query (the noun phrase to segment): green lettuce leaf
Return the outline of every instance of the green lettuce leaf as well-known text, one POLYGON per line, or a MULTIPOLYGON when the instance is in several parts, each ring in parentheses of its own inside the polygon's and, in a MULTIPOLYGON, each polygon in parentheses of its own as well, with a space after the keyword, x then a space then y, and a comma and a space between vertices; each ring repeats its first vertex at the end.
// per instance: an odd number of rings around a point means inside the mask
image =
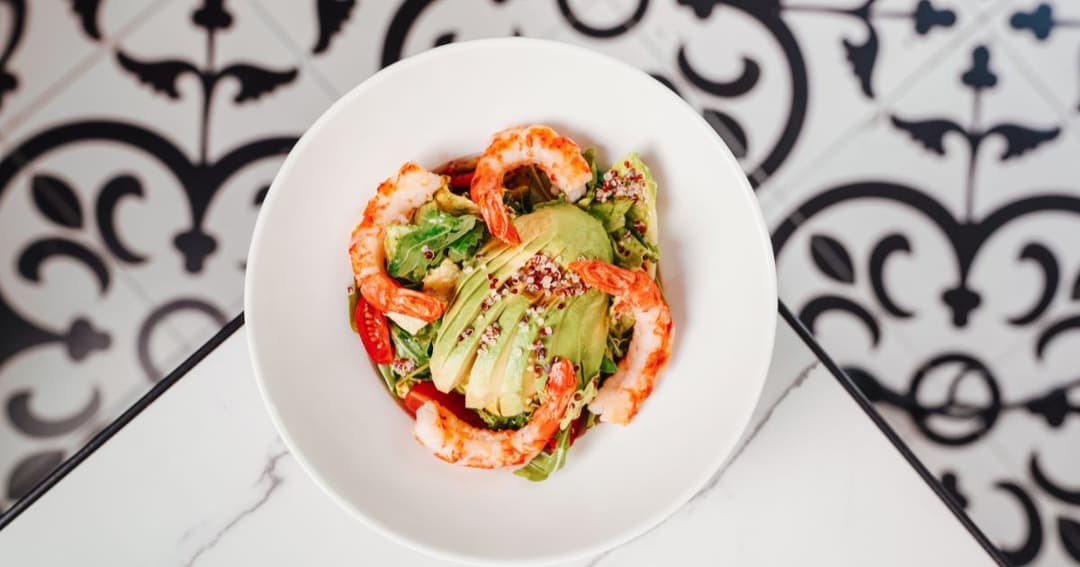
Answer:
POLYGON ((570 427, 558 432, 555 450, 551 453, 544 451, 539 454, 527 464, 513 473, 534 482, 546 480, 551 474, 562 468, 565 463, 566 455, 570 445, 570 427))
POLYGON ((435 334, 430 324, 422 328, 414 335, 403 329, 395 323, 390 322, 390 337, 395 354, 395 358, 406 358, 412 360, 419 366, 427 364, 430 356, 431 344, 435 334))
POLYGON ((452 261, 459 264, 468 259, 473 257, 475 252, 483 238, 485 233, 485 225, 482 223, 477 223, 474 227, 447 247, 447 257, 452 261))
POLYGON ((634 204, 633 200, 626 198, 614 198, 602 203, 598 202, 594 202, 589 205, 587 211, 594 217, 601 221, 608 233, 613 233, 624 229, 627 225, 627 214, 634 204))
POLYGON ((379 364, 377 367, 379 373, 388 389, 393 395, 397 396, 396 389, 396 379, 390 366, 385 364, 379 364))
POLYGON ((617 370, 617 366, 613 360, 606 353, 602 360, 600 370, 601 374, 608 375, 614 374, 617 370))
POLYGON ((478 217, 471 215, 454 215, 441 210, 432 202, 419 207, 414 217, 414 223, 410 225, 393 225, 388 227, 384 245, 389 260, 387 269, 390 276, 416 284, 420 283, 429 269, 439 264, 450 254, 459 261, 471 256, 479 244, 483 234, 483 224, 478 217))
POLYGON ((594 148, 587 148, 582 154, 583 157, 588 164, 592 173, 592 178, 586 185, 587 190, 593 190, 602 183, 603 173, 600 169, 597 160, 597 150, 594 148))
POLYGON ((655 263, 658 259, 657 255, 647 246, 643 243, 629 230, 625 229, 616 234, 612 234, 612 240, 615 264, 620 267, 631 270, 640 270, 645 260, 655 263))
POLYGON ((511 429, 519 429, 525 425, 531 416, 531 412, 523 412, 514 416, 504 417, 482 409, 476 410, 480 417, 490 429, 496 430, 511 429))

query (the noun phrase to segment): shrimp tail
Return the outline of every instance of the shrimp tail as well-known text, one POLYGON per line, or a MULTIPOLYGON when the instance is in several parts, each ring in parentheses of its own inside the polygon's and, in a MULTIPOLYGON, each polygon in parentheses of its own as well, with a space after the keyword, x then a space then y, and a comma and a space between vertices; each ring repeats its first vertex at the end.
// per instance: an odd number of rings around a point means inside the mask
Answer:
POLYGON ((496 189, 491 190, 482 186, 486 180, 490 181, 491 177, 474 176, 471 192, 471 196, 478 205, 485 223, 493 236, 506 243, 513 246, 520 244, 521 240, 519 235, 502 200, 502 193, 496 189))
POLYGON ((431 322, 439 318, 446 308, 446 304, 440 299, 430 295, 402 287, 395 282, 385 273, 376 273, 365 278, 361 284, 360 291, 364 298, 378 310, 384 313, 393 312, 420 319, 427 322, 431 322))

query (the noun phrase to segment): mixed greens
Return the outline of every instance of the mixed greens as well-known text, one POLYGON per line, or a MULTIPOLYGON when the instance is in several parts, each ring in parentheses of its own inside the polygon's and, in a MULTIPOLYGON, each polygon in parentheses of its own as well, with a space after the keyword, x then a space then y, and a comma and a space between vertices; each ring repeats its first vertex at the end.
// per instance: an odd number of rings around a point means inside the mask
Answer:
MULTIPOLYGON (((521 244, 513 247, 489 236, 477 206, 465 192, 475 160, 454 161, 439 172, 452 178, 448 188, 439 189, 433 200, 417 208, 410 223, 385 227, 386 272, 402 285, 440 297, 449 303, 441 318, 430 323, 388 312, 392 363, 379 365, 379 372, 392 395, 403 400, 422 391, 456 405, 455 413, 482 427, 498 430, 523 428, 543 398, 548 371, 556 357, 573 361, 580 379, 572 401, 546 449, 514 473, 533 481, 543 480, 563 466, 569 446, 597 421, 587 406, 626 353, 634 319, 615 311, 610 296, 587 287, 565 266, 575 259, 596 259, 632 270, 645 270, 655 278, 659 254, 657 239, 656 185, 647 166, 632 153, 605 170, 601 169, 594 149, 581 153, 593 171, 584 197, 573 203, 554 193, 545 174, 529 165, 506 175, 504 203, 512 210, 521 244)), ((357 305, 354 291, 349 312, 357 305)))

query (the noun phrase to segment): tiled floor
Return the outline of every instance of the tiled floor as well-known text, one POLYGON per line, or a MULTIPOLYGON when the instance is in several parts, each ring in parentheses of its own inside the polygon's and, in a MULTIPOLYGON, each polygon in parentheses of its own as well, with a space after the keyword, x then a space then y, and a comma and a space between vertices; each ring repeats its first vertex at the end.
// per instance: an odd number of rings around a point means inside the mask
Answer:
POLYGON ((1080 286, 1080 184, 1080 3, 1027 0, 399 0, 395 1, 183 0, 68 2, 0 0, 0 471, 0 510, 131 402, 240 309, 244 256, 263 191, 295 139, 334 99, 385 64, 442 43, 513 34, 556 39, 604 51, 654 74, 701 111, 733 148, 756 188, 774 235, 782 295, 1015 564, 1080 564, 1080 383, 1077 377, 1080 286))

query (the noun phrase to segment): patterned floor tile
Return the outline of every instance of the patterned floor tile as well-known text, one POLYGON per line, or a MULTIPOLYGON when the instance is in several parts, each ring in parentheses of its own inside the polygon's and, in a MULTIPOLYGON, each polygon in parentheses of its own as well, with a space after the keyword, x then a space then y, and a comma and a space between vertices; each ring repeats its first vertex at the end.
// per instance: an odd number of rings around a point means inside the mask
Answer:
POLYGON ((640 24, 642 40, 654 53, 661 66, 660 77, 696 108, 726 141, 754 183, 759 183, 786 165, 796 140, 805 126, 809 87, 806 58, 785 18, 778 18, 767 4, 748 2, 725 4, 708 2, 682 2, 652 7, 644 14, 640 24))
POLYGON ((0 4, 0 29, 9 33, 0 43, 0 130, 9 130, 24 113, 33 111, 33 107, 63 91, 72 79, 80 74, 81 69, 106 56, 98 41, 106 37, 123 37, 170 0, 135 3, 109 3, 104 9, 92 9, 87 2, 73 8, 68 2, 28 2, 24 0, 10 0, 0 4))
MULTIPOLYGON (((135 30, 120 37, 108 37, 108 30, 72 22, 68 33, 101 43, 91 47, 105 54, 73 74, 63 90, 29 107, 3 134, 14 149, 0 165, 1 214, 17 219, 52 220, 62 231, 79 233, 62 241, 41 236, 36 224, 4 222, 3 252, 13 265, 22 253, 28 276, 13 272, 0 274, 7 309, 19 309, 11 328, 28 336, 11 348, 28 347, 38 334, 55 343, 64 339, 30 329, 16 318, 26 318, 52 333, 68 333, 105 351, 96 359, 70 347, 67 366, 55 366, 60 357, 45 358, 40 373, 77 376, 86 381, 81 406, 73 406, 55 393, 61 382, 40 381, 41 392, 30 390, 34 410, 51 419, 73 415, 41 440, 19 432, 21 419, 10 404, 6 424, 14 426, 12 441, 3 440, 0 476, 21 489, 47 467, 20 467, 14 460, 49 448, 52 464, 60 449, 75 449, 93 427, 106 423, 239 312, 247 244, 258 208, 282 158, 298 136, 334 98, 315 81, 299 81, 299 66, 289 50, 249 5, 238 3, 236 9, 179 0, 162 5, 135 30), (99 318, 69 328, 80 309, 99 314, 99 318), (107 324, 108 343, 89 330, 107 324), (107 293, 97 294, 95 279, 110 282, 107 293), (20 285, 40 272, 44 284, 20 285), (51 314, 66 320, 39 320, 51 314)), ((5 401, 35 381, 22 359, 40 360, 37 349, 18 350, 1 370, 20 374, 1 382, 5 401)))
MULTIPOLYGON (((1075 139, 1058 111, 1014 59, 1003 55, 992 18, 894 98, 874 121, 849 136, 833 155, 803 177, 772 189, 776 204, 769 216, 777 252, 782 296, 817 331, 820 339, 922 458, 940 470, 951 469, 962 482, 977 481, 991 456, 999 462, 985 492, 972 496, 976 519, 1020 563, 1056 564, 1076 548, 1073 524, 1032 529, 1026 515, 1002 514, 1000 508, 1032 501, 1037 508, 1056 506, 1032 478, 1027 462, 1040 441, 1059 438, 1075 444, 1075 436, 1062 427, 1073 411, 1067 397, 1077 395, 1070 333, 1075 315, 1073 290, 1080 264, 1070 244, 1080 226, 1074 169, 1075 139), (831 329, 844 324, 862 330, 862 337, 881 336, 879 344, 868 346, 831 329), (896 334, 908 352, 903 357, 889 351, 887 338, 896 334)), ((1060 483, 1075 486, 1080 464, 1063 458, 1059 448, 1060 483)), ((984 12, 996 18, 1007 11, 996 9, 984 12)))
POLYGON ((1052 3, 1038 0, 1024 0, 1011 3, 1001 18, 996 21, 995 31, 999 39, 1003 54, 1016 60, 1019 67, 1028 70, 1028 78, 1064 115, 1075 114, 1080 108, 1080 71, 1077 64, 1080 53, 1080 4, 1069 2, 1052 3))
MULTIPOLYGON (((0 423, 0 509, 22 494, 40 477, 87 440, 91 434, 131 404, 153 381, 143 372, 144 362, 169 368, 186 345, 173 333, 165 332, 147 339, 141 351, 140 325, 152 308, 149 301, 125 274, 120 259, 101 236, 112 231, 111 221, 93 205, 96 188, 78 182, 81 172, 62 156, 45 164, 28 165, 6 180, 0 200, 0 223, 6 236, 0 240, 0 262, 16 269, 0 272, 0 323, 5 339, 0 347, 0 399, 5 399, 5 413, 0 423)), ((17 155, 7 154, 1 167, 20 161, 17 155)))
MULTIPOLYGON (((310 56, 314 67, 336 91, 344 93, 377 70, 402 58, 445 43, 492 37, 522 35, 530 37, 547 37, 564 24, 566 17, 555 2, 473 2, 469 0, 434 0, 396 3, 388 2, 358 2, 320 3, 320 10, 313 10, 309 4, 277 0, 262 4, 266 15, 275 22, 274 27, 290 39, 295 49, 310 56)), ((598 3, 564 1, 567 10, 579 11, 598 3)))
POLYGON ((968 511, 1017 564, 1080 564, 1080 463, 1075 455, 1080 392, 1076 369, 1080 261, 1073 244, 1080 225, 1080 70, 1080 8, 1070 2, 1039 0, 553 0, 545 1, 401 0, 397 1, 159 0, 144 3, 0 1, 0 261, 0 324, 10 339, 0 347, 0 508, 238 312, 250 230, 269 182, 295 138, 337 97, 383 66, 436 45, 476 38, 515 35, 551 38, 605 52, 651 73, 685 98, 728 142, 755 185, 775 241, 782 296, 946 485, 963 496, 968 511))
POLYGON ((765 191, 784 186, 786 179, 797 180, 826 160, 857 130, 880 118, 885 108, 930 72, 974 33, 983 28, 989 15, 1004 10, 1003 2, 918 2, 911 0, 892 0, 873 2, 855 2, 836 0, 828 2, 788 2, 783 4, 782 19, 791 27, 802 50, 808 71, 805 122, 786 161, 761 188, 765 191))
POLYGON ((1061 543, 1054 525, 1057 514, 1040 493, 1039 488, 1025 478, 1017 478, 1012 471, 1012 465, 988 445, 973 445, 944 453, 940 447, 914 438, 907 443, 920 457, 952 497, 977 524, 1013 565, 1061 565, 1068 564, 1068 556, 1061 543))

